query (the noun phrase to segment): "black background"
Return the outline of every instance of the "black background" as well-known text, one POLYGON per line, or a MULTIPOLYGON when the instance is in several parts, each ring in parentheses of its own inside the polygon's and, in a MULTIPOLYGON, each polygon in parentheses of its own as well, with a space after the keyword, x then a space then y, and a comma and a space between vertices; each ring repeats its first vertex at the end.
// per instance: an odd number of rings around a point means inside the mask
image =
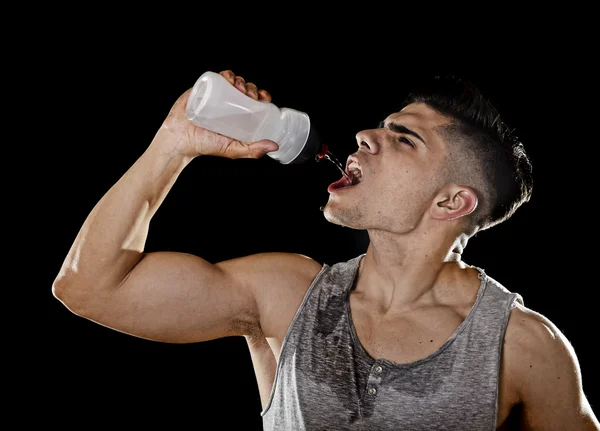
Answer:
MULTIPOLYGON (((450 42, 440 37, 432 44, 374 35, 377 25, 357 26, 346 36, 333 31, 329 36, 290 32, 265 25, 246 33, 227 28, 203 33, 190 27, 191 15, 177 32, 156 24, 131 27, 127 21, 105 20, 93 25, 83 19, 69 24, 52 49, 54 84, 50 90, 60 103, 50 139, 51 156, 43 161, 49 172, 44 179, 46 252, 40 287, 47 301, 48 333, 44 360, 48 365, 48 404, 77 414, 81 430, 100 423, 119 425, 166 425, 170 429, 260 429, 260 399, 244 338, 231 338, 190 345, 160 344, 122 334, 73 315, 51 295, 51 285, 79 229, 92 207, 145 150, 173 103, 204 71, 229 69, 271 92, 275 104, 308 112, 333 151, 342 161, 356 149, 355 133, 374 126, 397 107, 414 79, 453 72, 473 80, 500 110, 526 146, 534 165, 534 196, 510 220, 472 239, 465 252, 465 262, 482 267, 511 291, 522 293, 526 305, 551 319, 573 344, 581 366, 584 390, 596 411, 600 397, 600 380, 594 354, 597 323, 594 313, 595 251, 588 251, 594 236, 593 186, 588 124, 579 120, 581 105, 575 100, 589 90, 581 60, 551 31, 497 47, 474 36, 450 42), (370 32, 369 42, 360 36, 370 32), (220 425, 209 428, 211 419, 220 425)), ((151 223, 146 251, 168 250, 193 253, 211 262, 266 251, 299 252, 329 265, 366 251, 367 234, 327 223, 318 208, 327 202, 327 185, 340 177, 335 166, 324 162, 284 167, 266 156, 261 160, 196 159, 185 169, 151 223)), ((65 418, 51 415, 47 422, 61 424, 65 418)))

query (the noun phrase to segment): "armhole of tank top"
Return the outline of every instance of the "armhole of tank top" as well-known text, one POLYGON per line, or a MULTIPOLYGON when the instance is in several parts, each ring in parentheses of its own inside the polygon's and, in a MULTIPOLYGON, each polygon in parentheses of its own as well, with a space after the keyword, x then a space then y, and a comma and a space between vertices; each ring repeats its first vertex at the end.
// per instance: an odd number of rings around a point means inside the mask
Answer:
POLYGON ((282 345, 277 363, 276 372, 273 382, 268 402, 260 414, 262 418, 268 412, 271 407, 279 377, 282 364, 282 359, 285 353, 289 338, 296 322, 305 306, 315 287, 325 271, 329 267, 327 264, 323 264, 321 269, 317 275, 314 278, 311 284, 307 290, 299 307, 290 323, 283 340, 282 345))
POLYGON ((507 307, 506 307, 502 322, 501 331, 501 335, 497 353, 498 361, 498 367, 496 371, 496 386, 494 400, 494 428, 497 424, 498 404, 498 398, 500 375, 500 371, 504 341, 505 336, 509 318, 512 311, 516 306, 518 302, 523 304, 522 298, 519 294, 515 293, 510 293, 507 307))

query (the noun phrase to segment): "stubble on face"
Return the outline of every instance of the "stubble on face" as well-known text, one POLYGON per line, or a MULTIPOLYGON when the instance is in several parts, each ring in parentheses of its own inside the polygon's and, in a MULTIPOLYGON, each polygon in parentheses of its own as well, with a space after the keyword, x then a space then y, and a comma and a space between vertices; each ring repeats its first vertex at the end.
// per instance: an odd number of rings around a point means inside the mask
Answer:
POLYGON ((370 183, 363 183, 360 190, 348 190, 348 196, 331 198, 324 211, 324 216, 330 223, 361 230, 370 229, 399 234, 409 233, 417 227, 432 201, 440 185, 436 172, 413 172, 405 166, 398 166, 389 171, 386 177, 376 181, 373 176, 370 183))
MULTIPOLYGON (((416 156, 409 156, 411 150, 405 150, 407 155, 402 157, 403 152, 393 152, 390 137, 384 138, 379 143, 384 152, 390 151, 391 161, 381 161, 371 164, 366 181, 353 190, 348 190, 347 195, 331 198, 324 211, 325 218, 332 223, 357 229, 373 229, 399 234, 408 233, 418 226, 444 181, 444 154, 440 151, 439 136, 436 132, 435 136, 423 134, 428 142, 428 154, 438 153, 433 159, 421 160, 416 156)), ((390 119, 417 130, 434 130, 449 123, 447 119, 424 105, 414 105, 392 115, 390 119)), ((368 156, 380 158, 389 157, 384 154, 368 156)))
POLYGON ((361 225, 364 221, 367 205, 367 203, 363 197, 353 200, 348 203, 342 203, 338 201, 329 201, 324 211, 324 215, 327 221, 344 227, 348 227, 358 229, 364 229, 361 225))

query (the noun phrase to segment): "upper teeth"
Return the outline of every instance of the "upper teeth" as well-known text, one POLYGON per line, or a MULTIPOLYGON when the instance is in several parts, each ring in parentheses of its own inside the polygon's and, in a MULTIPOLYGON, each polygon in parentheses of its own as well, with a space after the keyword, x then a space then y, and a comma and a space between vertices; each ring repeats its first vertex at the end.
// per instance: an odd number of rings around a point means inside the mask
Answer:
POLYGON ((353 161, 349 163, 348 168, 350 170, 357 169, 355 170, 360 170, 360 167, 358 163, 354 161, 353 161))
POLYGON ((358 163, 354 161, 351 161, 348 165, 347 170, 351 177, 351 180, 353 185, 357 184, 361 181, 362 177, 362 173, 360 167, 358 163))

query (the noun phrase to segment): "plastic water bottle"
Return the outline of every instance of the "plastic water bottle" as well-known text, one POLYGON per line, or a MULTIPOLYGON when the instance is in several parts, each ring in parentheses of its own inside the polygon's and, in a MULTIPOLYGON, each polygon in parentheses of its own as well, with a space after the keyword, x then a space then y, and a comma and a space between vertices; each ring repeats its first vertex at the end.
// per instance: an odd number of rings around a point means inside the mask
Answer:
POLYGON ((280 108, 269 102, 257 101, 243 94, 218 73, 207 71, 198 78, 188 98, 186 110, 186 117, 198 126, 243 142, 251 142, 267 139, 274 141, 279 145, 279 149, 266 155, 283 164, 302 163, 317 156, 322 148, 319 137, 306 113, 289 108, 280 108))

